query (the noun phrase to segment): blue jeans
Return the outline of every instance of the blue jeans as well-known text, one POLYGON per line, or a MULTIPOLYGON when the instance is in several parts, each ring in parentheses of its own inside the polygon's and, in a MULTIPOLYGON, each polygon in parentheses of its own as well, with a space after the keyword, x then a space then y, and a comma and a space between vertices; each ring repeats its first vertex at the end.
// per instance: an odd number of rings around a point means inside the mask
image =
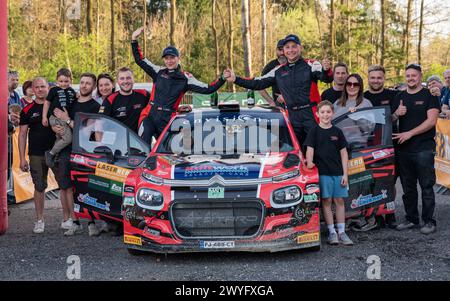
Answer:
POLYGON ((435 206, 435 197, 433 187, 436 181, 436 178, 434 166, 434 151, 430 150, 431 151, 423 151, 415 153, 402 152, 398 151, 399 166, 401 183, 404 191, 403 201, 406 213, 406 220, 415 224, 419 224, 418 199, 417 183, 418 181, 422 191, 422 221, 425 223, 431 223, 436 225, 435 219, 433 218, 435 206))

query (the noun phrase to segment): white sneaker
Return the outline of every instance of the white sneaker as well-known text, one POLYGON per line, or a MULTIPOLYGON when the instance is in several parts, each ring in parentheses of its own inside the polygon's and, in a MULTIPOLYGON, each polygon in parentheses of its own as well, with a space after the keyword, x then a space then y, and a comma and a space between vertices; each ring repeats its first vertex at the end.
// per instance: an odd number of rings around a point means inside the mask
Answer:
POLYGON ((43 233, 45 228, 45 224, 43 220, 38 220, 35 224, 33 231, 34 233, 39 234, 43 233))
POLYGON ((96 226, 97 225, 92 223, 88 225, 88 228, 89 236, 98 236, 100 235, 100 231, 99 230, 96 226))
POLYGON ((82 224, 78 225, 75 223, 73 223, 70 229, 68 229, 65 233, 64 231, 64 236, 72 236, 76 234, 81 232, 82 230, 82 224))
POLYGON ((61 228, 67 230, 69 230, 71 227, 73 223, 73 222, 72 218, 71 218, 67 219, 68 220, 62 222, 61 224, 61 228))

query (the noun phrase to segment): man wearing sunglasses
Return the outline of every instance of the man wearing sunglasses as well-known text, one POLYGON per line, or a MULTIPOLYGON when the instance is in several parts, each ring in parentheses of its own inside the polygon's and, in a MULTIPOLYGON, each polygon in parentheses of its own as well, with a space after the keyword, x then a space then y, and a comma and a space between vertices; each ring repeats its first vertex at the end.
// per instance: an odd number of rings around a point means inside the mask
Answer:
POLYGON ((440 105, 438 97, 431 94, 429 90, 422 86, 422 70, 419 64, 411 64, 406 67, 405 72, 407 87, 406 91, 400 92, 395 98, 392 108, 394 121, 399 120, 399 133, 394 133, 392 138, 398 141, 398 163, 401 181, 404 193, 403 199, 406 215, 406 221, 397 226, 398 231, 415 228, 419 228, 420 222, 418 207, 418 198, 417 183, 418 181, 422 192, 422 220, 424 224, 420 230, 422 234, 429 234, 436 231, 436 222, 434 218, 435 198, 433 187, 436 181, 434 165, 434 154, 436 146, 434 138, 436 133, 435 127, 440 109, 440 105))
MULTIPOLYGON (((282 39, 278 41, 277 45, 276 54, 277 58, 269 62, 263 69, 261 75, 262 76, 266 75, 268 73, 276 67, 287 62, 286 58, 284 55, 283 47, 284 39, 282 39)), ((281 93, 276 83, 272 87, 272 97, 268 94, 266 90, 263 90, 259 91, 262 97, 267 100, 270 105, 275 106, 282 106, 282 104, 277 101, 278 97, 280 97, 281 93)))

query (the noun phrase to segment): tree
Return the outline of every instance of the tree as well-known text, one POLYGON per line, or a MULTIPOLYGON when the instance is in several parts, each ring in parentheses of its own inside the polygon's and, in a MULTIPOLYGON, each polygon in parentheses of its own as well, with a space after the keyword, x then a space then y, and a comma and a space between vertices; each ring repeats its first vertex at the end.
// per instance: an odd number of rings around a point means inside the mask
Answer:
POLYGON ((249 30, 249 15, 248 8, 249 4, 248 0, 242 0, 241 3, 241 20, 242 34, 242 38, 244 54, 244 64, 245 76, 250 77, 252 73, 251 58, 251 44, 249 30))
MULTIPOLYGON (((228 67, 232 69, 234 69, 233 65, 233 9, 232 0, 228 0, 228 67)), ((235 91, 235 87, 232 83, 231 85, 228 85, 229 90, 235 91)))
POLYGON ((385 20, 385 2, 384 0, 380 0, 380 4, 381 20, 381 48, 380 63, 383 67, 384 66, 386 49, 385 40, 386 23, 385 20))
POLYGON ((176 0, 171 0, 170 11, 170 43, 171 45, 175 45, 175 33, 176 15, 176 0))
POLYGON ((218 1, 214 0, 212 1, 211 14, 211 18, 212 30, 214 39, 215 53, 215 64, 216 76, 220 75, 219 64, 219 43, 217 34, 216 17, 216 8, 217 2, 218 1))
POLYGON ((92 5, 91 0, 87 0, 86 5, 86 30, 88 35, 90 35, 92 32, 92 5))
POLYGON ((402 49, 404 49, 404 53, 405 63, 406 65, 409 61, 409 43, 410 34, 411 16, 411 12, 412 4, 413 0, 408 0, 407 5, 407 15, 404 32, 403 33, 403 42, 402 49))
POLYGON ((424 0, 421 0, 420 11, 420 15, 419 32, 417 53, 418 55, 418 63, 421 64, 421 52, 422 42, 424 22, 423 23, 424 15, 424 0))
POLYGON ((267 49, 266 45, 267 41, 267 15, 266 8, 267 10, 266 0, 262 0, 261 8, 262 12, 261 11, 262 16, 261 21, 261 30, 262 34, 261 43, 261 53, 263 64, 264 65, 266 64, 267 56, 267 49))
POLYGON ((335 7, 334 0, 330 0, 330 12, 329 35, 330 39, 329 40, 329 46, 332 58, 336 58, 336 52, 335 48, 336 42, 336 35, 334 23, 335 19, 335 7))
POLYGON ((115 25, 114 18, 115 20, 114 4, 114 0, 110 0, 110 14, 111 22, 110 39, 111 63, 111 70, 115 71, 116 67, 115 47, 115 25))

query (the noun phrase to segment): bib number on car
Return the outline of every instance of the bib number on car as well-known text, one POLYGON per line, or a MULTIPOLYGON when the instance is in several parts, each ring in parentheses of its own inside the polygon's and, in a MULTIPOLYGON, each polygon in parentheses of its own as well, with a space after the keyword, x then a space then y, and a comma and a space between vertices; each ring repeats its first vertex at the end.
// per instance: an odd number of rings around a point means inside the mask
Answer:
POLYGON ((209 188, 208 189, 208 198, 212 199, 219 198, 224 198, 224 194, 225 190, 224 187, 211 187, 209 188))

